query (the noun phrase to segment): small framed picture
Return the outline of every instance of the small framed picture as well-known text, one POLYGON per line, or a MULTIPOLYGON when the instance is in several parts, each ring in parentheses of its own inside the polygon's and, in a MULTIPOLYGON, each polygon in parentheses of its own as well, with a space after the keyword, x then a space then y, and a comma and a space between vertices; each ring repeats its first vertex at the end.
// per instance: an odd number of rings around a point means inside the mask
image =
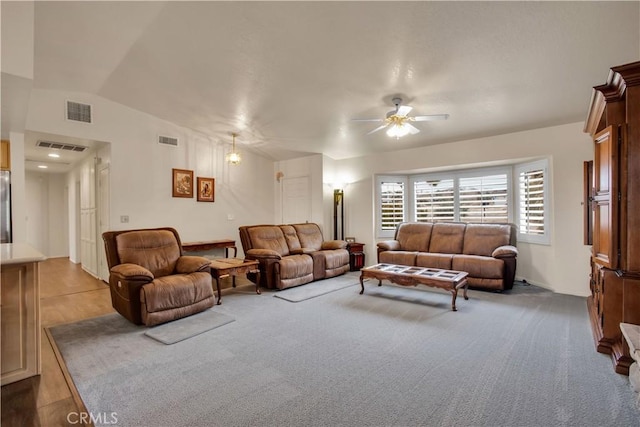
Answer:
POLYGON ((345 240, 348 243, 355 243, 356 241, 355 237, 346 237, 345 240))
POLYGON ((215 179, 211 178, 197 177, 197 201, 204 202, 214 202, 215 188, 215 179))
POLYGON ((172 196, 174 197, 193 198, 193 171, 189 170, 177 169, 173 168, 172 171, 172 196))

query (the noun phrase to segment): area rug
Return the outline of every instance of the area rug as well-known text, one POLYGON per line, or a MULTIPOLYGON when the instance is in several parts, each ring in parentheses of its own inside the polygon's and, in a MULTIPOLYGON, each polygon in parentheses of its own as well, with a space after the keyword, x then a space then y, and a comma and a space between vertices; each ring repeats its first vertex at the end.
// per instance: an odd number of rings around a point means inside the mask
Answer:
POLYGON ((54 329, 53 340, 88 413, 104 416, 95 426, 157 427, 266 426, 290 427, 441 426, 445 427, 484 426, 638 426, 640 420, 627 377, 614 373, 609 356, 595 352, 584 298, 555 294, 516 286, 509 295, 469 290, 469 300, 460 303, 457 313, 450 310, 450 295, 443 290, 370 285, 361 296, 357 287, 348 287, 299 304, 285 303, 266 294, 231 291, 214 310, 235 318, 233 323, 167 346, 145 336, 143 330, 120 317, 92 320, 54 329))
POLYGON ((330 293, 342 289, 359 284, 358 276, 351 275, 346 275, 336 277, 329 280, 322 280, 303 285, 293 288, 279 291, 272 296, 291 302, 298 302, 306 300, 330 293))
POLYGON ((232 322, 236 319, 227 315, 209 309, 191 316, 153 327, 146 331, 145 335, 156 340, 168 345, 184 340, 208 331, 232 322))

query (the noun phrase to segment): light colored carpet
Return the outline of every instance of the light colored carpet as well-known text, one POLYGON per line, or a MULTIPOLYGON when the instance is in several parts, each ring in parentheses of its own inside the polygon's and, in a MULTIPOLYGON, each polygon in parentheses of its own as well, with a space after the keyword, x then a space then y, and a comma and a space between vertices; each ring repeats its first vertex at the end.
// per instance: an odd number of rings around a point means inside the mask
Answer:
POLYGON ((145 333, 145 335, 158 341, 168 345, 190 338, 234 321, 233 317, 220 313, 211 308, 202 312, 180 319, 149 328, 145 333))
POLYGON ((116 413, 120 426, 563 426, 640 426, 640 416, 626 377, 614 373, 609 356, 595 352, 584 298, 553 294, 540 288, 517 286, 512 292, 497 294, 470 290, 468 301, 461 300, 456 313, 450 310, 450 293, 430 288, 406 288, 369 286, 361 296, 358 287, 349 287, 297 304, 253 293, 229 293, 215 309, 236 319, 233 323, 169 346, 147 338, 125 319, 92 319, 51 331, 81 396, 91 413, 116 413))
POLYGON ((357 274, 346 274, 334 278, 322 280, 280 291, 278 291, 272 296, 291 302, 298 302, 306 300, 330 293, 342 289, 359 284, 359 273, 357 274))

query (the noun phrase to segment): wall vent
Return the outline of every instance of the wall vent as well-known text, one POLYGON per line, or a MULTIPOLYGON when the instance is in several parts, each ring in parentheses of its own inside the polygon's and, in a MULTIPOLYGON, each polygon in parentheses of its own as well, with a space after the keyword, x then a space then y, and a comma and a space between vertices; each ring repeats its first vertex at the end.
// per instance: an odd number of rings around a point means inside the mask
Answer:
POLYGON ((91 109, 91 105, 79 103, 71 101, 67 101, 66 116, 68 120, 77 121, 87 123, 92 123, 91 109))
POLYGON ((159 135, 161 136, 158 136, 158 143, 168 145, 174 146, 178 146, 178 139, 173 137, 163 136, 159 135))
POLYGON ((57 142, 47 141, 42 140, 37 142, 37 147, 52 149, 57 149, 61 150, 77 152, 81 152, 85 151, 88 147, 78 145, 61 143, 57 142))

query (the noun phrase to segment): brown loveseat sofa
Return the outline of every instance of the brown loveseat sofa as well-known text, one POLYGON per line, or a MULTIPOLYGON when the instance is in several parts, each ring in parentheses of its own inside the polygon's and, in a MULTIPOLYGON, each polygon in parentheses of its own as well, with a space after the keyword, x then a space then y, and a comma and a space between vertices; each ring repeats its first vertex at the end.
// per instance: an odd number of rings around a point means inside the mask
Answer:
MULTIPOLYGON (((256 225, 239 227, 240 237, 246 259, 259 260, 260 276, 260 285, 273 289, 283 289, 308 283, 313 281, 332 277, 343 274, 349 270, 349 254, 346 248, 347 243, 342 240, 336 240, 324 241, 320 227, 314 223, 285 225, 256 225)), ((248 275, 249 279, 255 282, 254 275, 248 275)))
POLYGON ((492 290, 504 290, 512 288, 515 275, 517 254, 515 225, 509 224, 425 223, 402 223, 397 226, 394 239, 377 243, 378 262, 455 270, 469 272, 468 281, 470 287, 481 288, 492 290))

